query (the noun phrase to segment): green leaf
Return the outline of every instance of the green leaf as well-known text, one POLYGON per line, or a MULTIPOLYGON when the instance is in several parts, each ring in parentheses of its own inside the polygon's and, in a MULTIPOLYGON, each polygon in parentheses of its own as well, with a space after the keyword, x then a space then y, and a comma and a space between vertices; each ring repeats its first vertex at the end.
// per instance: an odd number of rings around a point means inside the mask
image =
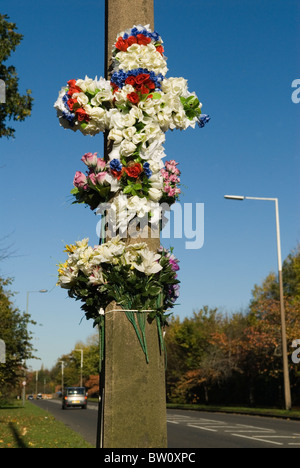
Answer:
POLYGON ((132 186, 128 185, 124 188, 123 193, 127 194, 125 193, 132 193, 133 189, 132 186))

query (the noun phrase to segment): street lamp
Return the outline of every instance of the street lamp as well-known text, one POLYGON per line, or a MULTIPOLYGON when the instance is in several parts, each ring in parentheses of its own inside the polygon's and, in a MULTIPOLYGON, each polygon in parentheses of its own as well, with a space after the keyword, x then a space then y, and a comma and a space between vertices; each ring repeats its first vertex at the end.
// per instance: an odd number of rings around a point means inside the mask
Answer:
POLYGON ((64 390, 64 361, 59 361, 61 364, 61 385, 62 389, 61 390, 62 394, 62 398, 63 398, 64 390))
POLYGON ((285 404, 286 410, 290 410, 292 405, 291 402, 291 394, 288 364, 287 342, 286 337, 286 323, 285 319, 284 298, 283 290, 282 269, 281 249, 280 236, 279 214, 278 203, 278 199, 276 198, 253 197, 230 195, 225 195, 224 199, 239 200, 243 201, 244 199, 255 200, 271 201, 275 202, 276 223, 277 245, 278 269, 278 275, 280 295, 280 303, 281 325, 282 344, 283 366, 284 385, 285 399, 285 404))
POLYGON ((73 351, 77 351, 81 352, 81 356, 80 373, 80 387, 82 387, 83 379, 83 350, 81 349, 76 349, 73 351))
MULTIPOLYGON (((30 293, 46 293, 49 291, 46 289, 42 289, 38 290, 32 291, 27 291, 26 298, 26 314, 28 317, 29 307, 29 297, 30 293)), ((26 366, 26 360, 24 360, 24 375, 25 373, 24 379, 22 393, 23 406, 25 405, 26 389, 26 379, 25 381, 26 374, 26 370, 25 372, 26 366)), ((36 389, 37 387, 37 375, 36 377, 36 389)))
POLYGON ((38 290, 32 291, 27 291, 26 306, 26 314, 28 314, 29 304, 29 294, 32 293, 46 293, 49 291, 46 289, 42 289, 38 290))

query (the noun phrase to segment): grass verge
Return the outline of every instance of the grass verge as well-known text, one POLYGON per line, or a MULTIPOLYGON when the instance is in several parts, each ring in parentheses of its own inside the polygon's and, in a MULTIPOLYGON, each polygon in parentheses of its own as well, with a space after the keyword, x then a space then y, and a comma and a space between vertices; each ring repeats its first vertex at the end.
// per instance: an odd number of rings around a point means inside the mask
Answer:
POLYGON ((0 406, 0 449, 3 448, 93 448, 80 435, 68 428, 62 423, 58 421, 49 413, 34 405, 27 401, 24 407, 20 404, 14 402, 13 404, 0 406))
POLYGON ((244 414, 265 416, 281 418, 286 418, 291 419, 300 420, 300 410, 294 410, 288 411, 283 409, 269 408, 261 408, 239 407, 232 407, 212 405, 208 406, 204 405, 190 404, 172 404, 171 403, 167 404, 167 409, 176 409, 191 410, 211 412, 224 412, 229 413, 244 414))

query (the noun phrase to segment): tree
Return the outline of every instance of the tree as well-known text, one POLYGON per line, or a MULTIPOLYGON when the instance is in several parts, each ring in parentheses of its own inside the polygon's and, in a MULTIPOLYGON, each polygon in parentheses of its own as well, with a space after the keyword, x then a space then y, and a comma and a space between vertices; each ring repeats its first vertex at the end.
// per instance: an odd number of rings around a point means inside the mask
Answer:
POLYGON ((32 352, 34 352, 31 341, 32 336, 28 329, 28 324, 36 324, 30 318, 30 314, 22 313, 14 306, 12 300, 13 294, 5 288, 11 284, 11 280, 0 278, 0 338, 6 343, 6 364, 0 364, 0 397, 15 387, 23 373, 24 361, 34 357, 32 352))
POLYGON ((19 81, 15 66, 10 65, 10 66, 3 65, 23 39, 23 35, 16 32, 16 24, 9 22, 9 16, 0 14, 0 80, 5 83, 6 97, 6 103, 0 103, 0 138, 4 136, 8 138, 10 137, 14 137, 15 130, 11 127, 7 127, 7 120, 24 121, 26 117, 30 116, 32 107, 33 99, 31 96, 31 91, 27 90, 25 95, 20 95, 18 89, 18 83, 19 81))

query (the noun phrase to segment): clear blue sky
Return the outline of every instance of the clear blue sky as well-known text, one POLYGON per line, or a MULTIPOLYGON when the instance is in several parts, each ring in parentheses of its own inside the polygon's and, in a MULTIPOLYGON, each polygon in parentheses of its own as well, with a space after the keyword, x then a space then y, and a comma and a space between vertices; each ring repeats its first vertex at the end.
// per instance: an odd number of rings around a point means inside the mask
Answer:
MULTIPOLYGON (((184 189, 183 203, 205 203, 205 242, 200 250, 186 250, 184 239, 164 240, 164 247, 174 246, 174 252, 180 259, 181 296, 174 312, 182 318, 206 304, 231 313, 247 308, 254 284, 262 281, 269 272, 277 270, 274 203, 247 201, 241 202, 225 201, 223 195, 230 194, 279 198, 282 250, 284 259, 300 240, 299 205, 299 139, 300 105, 292 102, 292 81, 300 78, 300 56, 299 33, 300 5, 298 0, 191 0, 183 4, 181 0, 155 0, 155 28, 163 38, 169 68, 168 77, 182 76, 189 80, 189 91, 195 91, 203 104, 203 111, 213 118, 204 129, 168 132, 165 146, 167 158, 179 161, 184 189)), ((1 264, 0 274, 14 277, 15 303, 23 311, 26 306, 26 292, 44 288, 52 291, 47 294, 30 293, 29 312, 40 325, 34 328, 34 344, 42 361, 30 362, 34 369, 53 366, 59 356, 72 350, 77 340, 84 340, 93 333, 92 323, 84 319, 78 303, 68 298, 65 291, 55 287, 58 262, 64 260, 63 246, 88 236, 92 244, 97 244, 96 227, 98 219, 87 207, 71 205, 70 192, 75 171, 84 169, 80 159, 85 152, 103 152, 103 136, 90 137, 64 130, 59 125, 53 105, 60 89, 70 78, 104 76, 104 0, 78 1, 54 0, 50 2, 11 0, 1 4, 0 12, 8 14, 25 38, 7 63, 14 64, 20 77, 20 91, 30 88, 35 99, 32 116, 24 122, 16 125, 16 140, 0 139, 1 215, 0 238, 8 234, 16 255, 1 264)))

